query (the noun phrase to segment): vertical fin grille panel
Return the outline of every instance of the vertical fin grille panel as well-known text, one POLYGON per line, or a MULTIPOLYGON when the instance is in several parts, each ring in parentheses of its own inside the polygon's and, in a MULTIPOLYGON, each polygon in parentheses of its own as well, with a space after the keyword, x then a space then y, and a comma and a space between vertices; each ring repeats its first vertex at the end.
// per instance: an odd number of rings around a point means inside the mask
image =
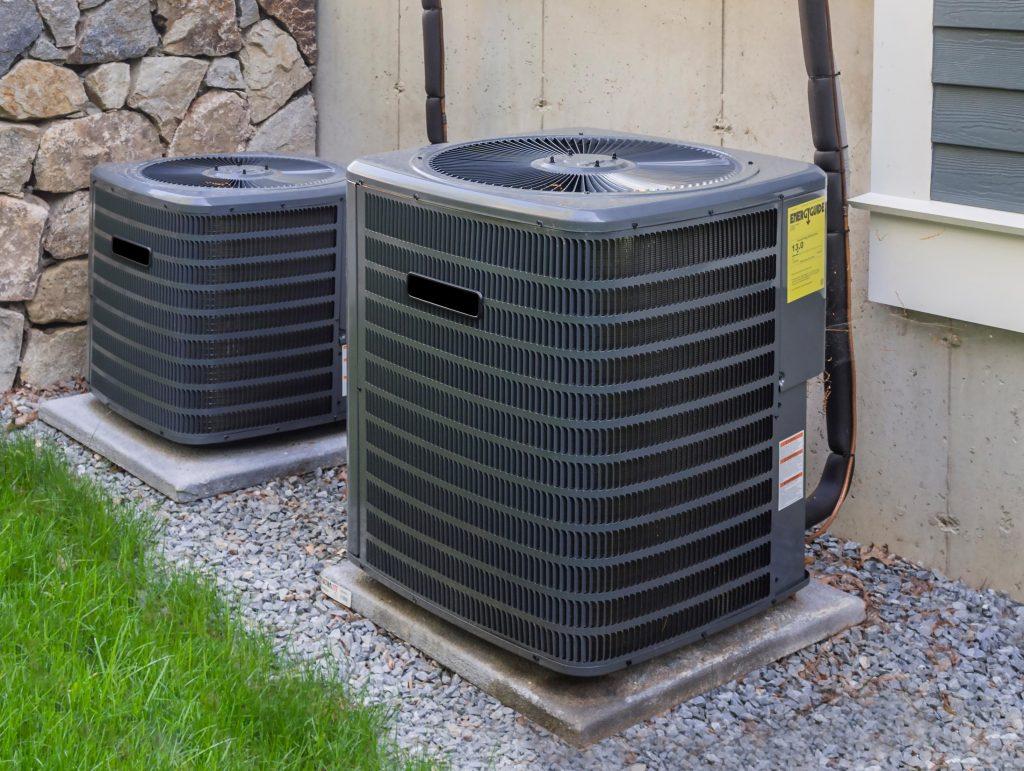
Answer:
POLYGON ((366 192, 360 243, 362 295, 359 422, 365 453, 359 484, 365 564, 396 585, 521 652, 567 667, 623 663, 715 628, 730 616, 769 602, 773 489, 778 215, 775 207, 712 219, 690 226, 622 237, 572 237, 480 220, 366 192), (479 292, 484 302, 478 320, 412 301, 404 290, 409 272, 479 292))
POLYGON ((188 213, 155 202, 147 204, 103 184, 95 185, 91 266, 91 348, 90 381, 93 391, 120 413, 161 435, 189 444, 216 443, 336 421, 343 412, 339 372, 343 274, 341 188, 331 203, 324 203, 324 191, 310 192, 310 205, 246 207, 211 206, 208 212, 188 213), (128 242, 150 255, 144 266, 120 256, 115 242, 128 242))

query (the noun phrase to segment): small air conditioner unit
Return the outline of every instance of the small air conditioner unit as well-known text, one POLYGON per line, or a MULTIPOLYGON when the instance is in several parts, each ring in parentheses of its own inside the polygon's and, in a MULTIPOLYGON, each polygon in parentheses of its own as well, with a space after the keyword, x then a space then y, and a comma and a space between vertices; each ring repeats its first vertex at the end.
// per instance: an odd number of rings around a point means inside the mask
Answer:
POLYGON ((168 439, 185 444, 223 443, 337 421, 345 415, 341 381, 344 301, 345 178, 342 168, 311 158, 236 154, 164 159, 142 163, 101 165, 93 173, 92 246, 90 256, 90 389, 100 401, 125 418, 168 439))
POLYGON ((597 675, 642 661, 734 624, 793 594, 804 585, 804 437, 807 381, 823 370, 825 327, 825 174, 815 166, 762 155, 604 131, 570 130, 446 145, 363 158, 349 166, 350 251, 349 556, 373 577, 451 622, 546 667, 574 675, 597 675))

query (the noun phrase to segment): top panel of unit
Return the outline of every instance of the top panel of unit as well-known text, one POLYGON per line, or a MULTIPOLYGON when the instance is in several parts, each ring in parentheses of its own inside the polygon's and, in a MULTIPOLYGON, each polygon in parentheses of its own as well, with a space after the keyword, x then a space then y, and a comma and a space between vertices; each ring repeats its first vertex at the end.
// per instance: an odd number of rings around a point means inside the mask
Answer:
POLYGON ((605 229, 634 223, 648 224, 706 215, 710 209, 726 210, 761 204, 773 197, 819 191, 824 187, 824 175, 813 165, 785 159, 670 140, 596 129, 566 129, 426 147, 418 150, 393 152, 359 159, 349 166, 349 180, 376 188, 483 213, 499 213, 504 218, 540 221, 580 229, 605 229))
POLYGON ((103 164, 93 171, 93 183, 113 185, 139 199, 152 198, 171 203, 206 207, 239 204, 259 204, 342 194, 346 175, 341 167, 315 158, 275 154, 235 153, 158 159, 139 163, 103 164))
POLYGON ((671 141, 602 135, 563 134, 559 135, 535 135, 481 140, 452 145, 415 160, 413 166, 441 176, 476 183, 513 189, 568 194, 618 194, 672 192, 716 187, 756 175, 757 169, 752 160, 745 165, 725 151, 671 141))

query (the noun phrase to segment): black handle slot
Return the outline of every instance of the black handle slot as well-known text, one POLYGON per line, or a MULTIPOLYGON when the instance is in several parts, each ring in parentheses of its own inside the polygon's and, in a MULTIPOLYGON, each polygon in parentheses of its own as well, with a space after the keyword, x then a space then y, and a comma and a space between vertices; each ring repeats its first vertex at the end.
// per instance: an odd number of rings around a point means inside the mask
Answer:
POLYGON ((482 302, 482 295, 478 292, 436 280, 428 277, 410 272, 407 276, 407 291, 410 298, 472 318, 479 318, 482 302))
POLYGON ((115 236, 112 239, 112 251, 114 255, 142 266, 147 267, 150 265, 151 253, 151 249, 115 236))

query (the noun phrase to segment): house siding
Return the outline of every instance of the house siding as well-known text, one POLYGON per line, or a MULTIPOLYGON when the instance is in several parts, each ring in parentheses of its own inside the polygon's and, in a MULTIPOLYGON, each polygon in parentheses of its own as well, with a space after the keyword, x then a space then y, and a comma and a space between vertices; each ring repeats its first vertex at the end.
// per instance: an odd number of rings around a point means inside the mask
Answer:
POLYGON ((936 0, 935 15, 933 77, 934 88, 933 119, 932 199, 936 200, 1015 212, 1024 212, 1024 86, 1024 6, 1017 0, 936 0))

